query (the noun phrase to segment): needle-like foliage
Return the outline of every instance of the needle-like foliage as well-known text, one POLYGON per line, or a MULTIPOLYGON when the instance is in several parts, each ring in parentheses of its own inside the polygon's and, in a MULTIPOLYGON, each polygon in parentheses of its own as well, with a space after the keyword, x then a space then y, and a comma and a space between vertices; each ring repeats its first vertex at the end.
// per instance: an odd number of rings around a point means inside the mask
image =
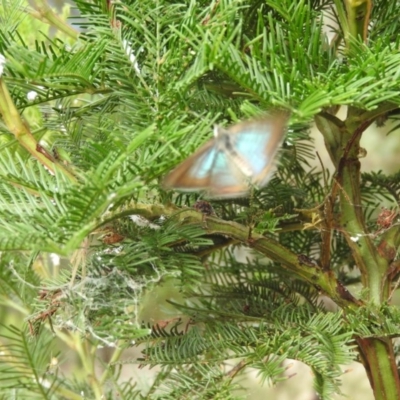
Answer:
POLYGON ((399 172, 388 175, 380 171, 361 174, 360 160, 364 152, 358 141, 369 125, 395 121, 394 134, 400 103, 400 2, 382 0, 346 1, 240 0, 139 0, 121 2, 74 0, 73 17, 66 23, 42 0, 34 0, 32 7, 3 0, 0 11, 0 75, 0 303, 3 309, 0 332, 0 390, 6 398, 79 399, 83 398, 242 399, 243 378, 249 370, 258 372, 259 384, 270 385, 288 379, 286 359, 295 359, 312 368, 315 391, 323 400, 333 399, 340 391, 342 367, 357 359, 365 365, 376 399, 388 400, 400 397, 400 387, 392 339, 399 336, 400 312, 391 302, 399 283, 398 242, 399 172), (274 174, 265 188, 252 188, 248 197, 205 202, 201 193, 179 194, 162 187, 163 176, 210 138, 213 125, 226 126, 277 109, 284 109, 291 116, 274 174), (127 363, 158 368, 151 384, 124 378, 127 363), (309 132, 314 120, 323 137, 330 159, 317 155, 309 132), (57 28, 57 33, 42 28, 27 34, 21 16, 33 21, 36 17, 57 28), (72 352, 79 360, 80 368, 73 374, 67 361, 72 352), (99 347, 113 348, 112 356, 101 358, 95 351, 99 347))

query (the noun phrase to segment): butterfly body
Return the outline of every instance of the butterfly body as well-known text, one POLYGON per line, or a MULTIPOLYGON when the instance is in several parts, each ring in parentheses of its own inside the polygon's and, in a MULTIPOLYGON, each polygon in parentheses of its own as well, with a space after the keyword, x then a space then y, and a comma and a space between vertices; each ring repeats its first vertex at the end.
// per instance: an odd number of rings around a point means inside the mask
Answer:
POLYGON ((165 187, 183 191, 205 191, 208 197, 224 198, 244 196, 251 186, 262 187, 267 183, 272 171, 273 163, 276 152, 283 138, 288 115, 281 113, 267 118, 249 121, 233 125, 227 129, 217 127, 214 132, 216 136, 204 145, 167 175, 164 181, 165 187))

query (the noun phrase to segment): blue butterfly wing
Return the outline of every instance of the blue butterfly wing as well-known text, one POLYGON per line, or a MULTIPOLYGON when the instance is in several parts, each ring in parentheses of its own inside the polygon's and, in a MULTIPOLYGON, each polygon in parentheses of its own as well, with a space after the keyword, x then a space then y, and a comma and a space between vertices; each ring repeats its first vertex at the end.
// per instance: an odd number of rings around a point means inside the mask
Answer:
POLYGON ((173 188, 177 190, 190 191, 203 191, 207 192, 208 197, 233 197, 244 194, 247 190, 247 186, 245 183, 245 178, 230 156, 225 150, 215 139, 208 142, 195 153, 180 164, 165 177, 163 184, 166 188, 173 188))
POLYGON ((266 184, 273 169, 275 156, 278 149, 283 139, 287 116, 285 115, 275 119, 267 119, 234 125, 230 130, 231 134, 231 140, 227 151, 231 153, 232 157, 236 159, 236 163, 246 176, 250 177, 250 181, 254 184, 261 186, 266 184))
POLYGON ((192 172, 192 175, 197 179, 210 179, 211 177, 210 175, 216 170, 222 169, 225 165, 223 161, 223 155, 220 150, 213 146, 206 152, 198 156, 194 161, 190 169, 189 174, 192 172))
POLYGON ((217 153, 217 149, 214 145, 214 140, 211 140, 204 145, 195 153, 185 160, 167 175, 163 182, 163 185, 168 188, 173 188, 178 190, 195 191, 204 190, 210 186, 211 173, 217 153))
POLYGON ((274 157, 279 146, 282 142, 288 115, 283 113, 263 119, 240 123, 232 126, 227 130, 222 129, 217 132, 217 137, 203 145, 200 149, 170 172, 164 180, 164 187, 187 191, 206 191, 210 197, 236 197, 244 195, 249 190, 249 184, 254 184, 261 187, 267 183, 272 170, 274 157))
POLYGON ((244 194, 249 190, 246 182, 246 178, 238 167, 229 153, 224 149, 219 149, 216 154, 211 172, 210 183, 208 190, 209 197, 231 197, 240 196, 244 194))
POLYGON ((271 160, 268 154, 264 154, 264 150, 268 145, 270 138, 270 132, 267 131, 263 133, 252 131, 244 131, 243 133, 236 135, 234 148, 240 159, 244 160, 251 169, 251 174, 255 176, 256 175, 261 174, 265 167, 271 160))

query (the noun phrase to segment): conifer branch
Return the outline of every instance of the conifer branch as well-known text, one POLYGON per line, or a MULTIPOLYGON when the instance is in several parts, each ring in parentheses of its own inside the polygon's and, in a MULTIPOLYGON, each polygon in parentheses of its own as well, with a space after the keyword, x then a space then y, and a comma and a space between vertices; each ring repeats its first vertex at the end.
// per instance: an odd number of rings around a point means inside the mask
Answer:
POLYGON ((330 271, 324 271, 312 260, 300 254, 293 253, 274 240, 254 233, 249 238, 249 228, 239 224, 229 221, 224 221, 214 217, 208 216, 206 217, 202 214, 193 210, 184 210, 174 216, 185 225, 196 223, 200 225, 205 225, 204 230, 207 234, 218 234, 230 237, 243 243, 265 255, 275 262, 281 263, 283 268, 287 268, 291 272, 295 274, 299 277, 320 288, 330 296, 339 305, 343 307, 352 307, 359 303, 343 286, 330 271))

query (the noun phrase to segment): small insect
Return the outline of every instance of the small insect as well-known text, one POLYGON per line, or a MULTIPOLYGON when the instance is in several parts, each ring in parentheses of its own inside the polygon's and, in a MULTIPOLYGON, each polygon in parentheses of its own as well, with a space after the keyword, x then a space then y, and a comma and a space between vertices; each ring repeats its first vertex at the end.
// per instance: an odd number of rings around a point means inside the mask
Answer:
POLYGON ((246 195, 252 186, 261 187, 265 186, 269 180, 274 164, 275 155, 283 139, 289 115, 283 112, 275 112, 269 116, 236 124, 226 129, 218 127, 214 127, 214 138, 205 144, 196 152, 185 160, 167 175, 163 183, 166 188, 182 191, 205 191, 207 198, 227 198, 240 197, 246 195))
POLYGON ((215 217, 215 212, 212 206, 209 202, 202 200, 197 200, 193 206, 194 209, 202 213, 203 215, 208 216, 214 215, 215 217))

